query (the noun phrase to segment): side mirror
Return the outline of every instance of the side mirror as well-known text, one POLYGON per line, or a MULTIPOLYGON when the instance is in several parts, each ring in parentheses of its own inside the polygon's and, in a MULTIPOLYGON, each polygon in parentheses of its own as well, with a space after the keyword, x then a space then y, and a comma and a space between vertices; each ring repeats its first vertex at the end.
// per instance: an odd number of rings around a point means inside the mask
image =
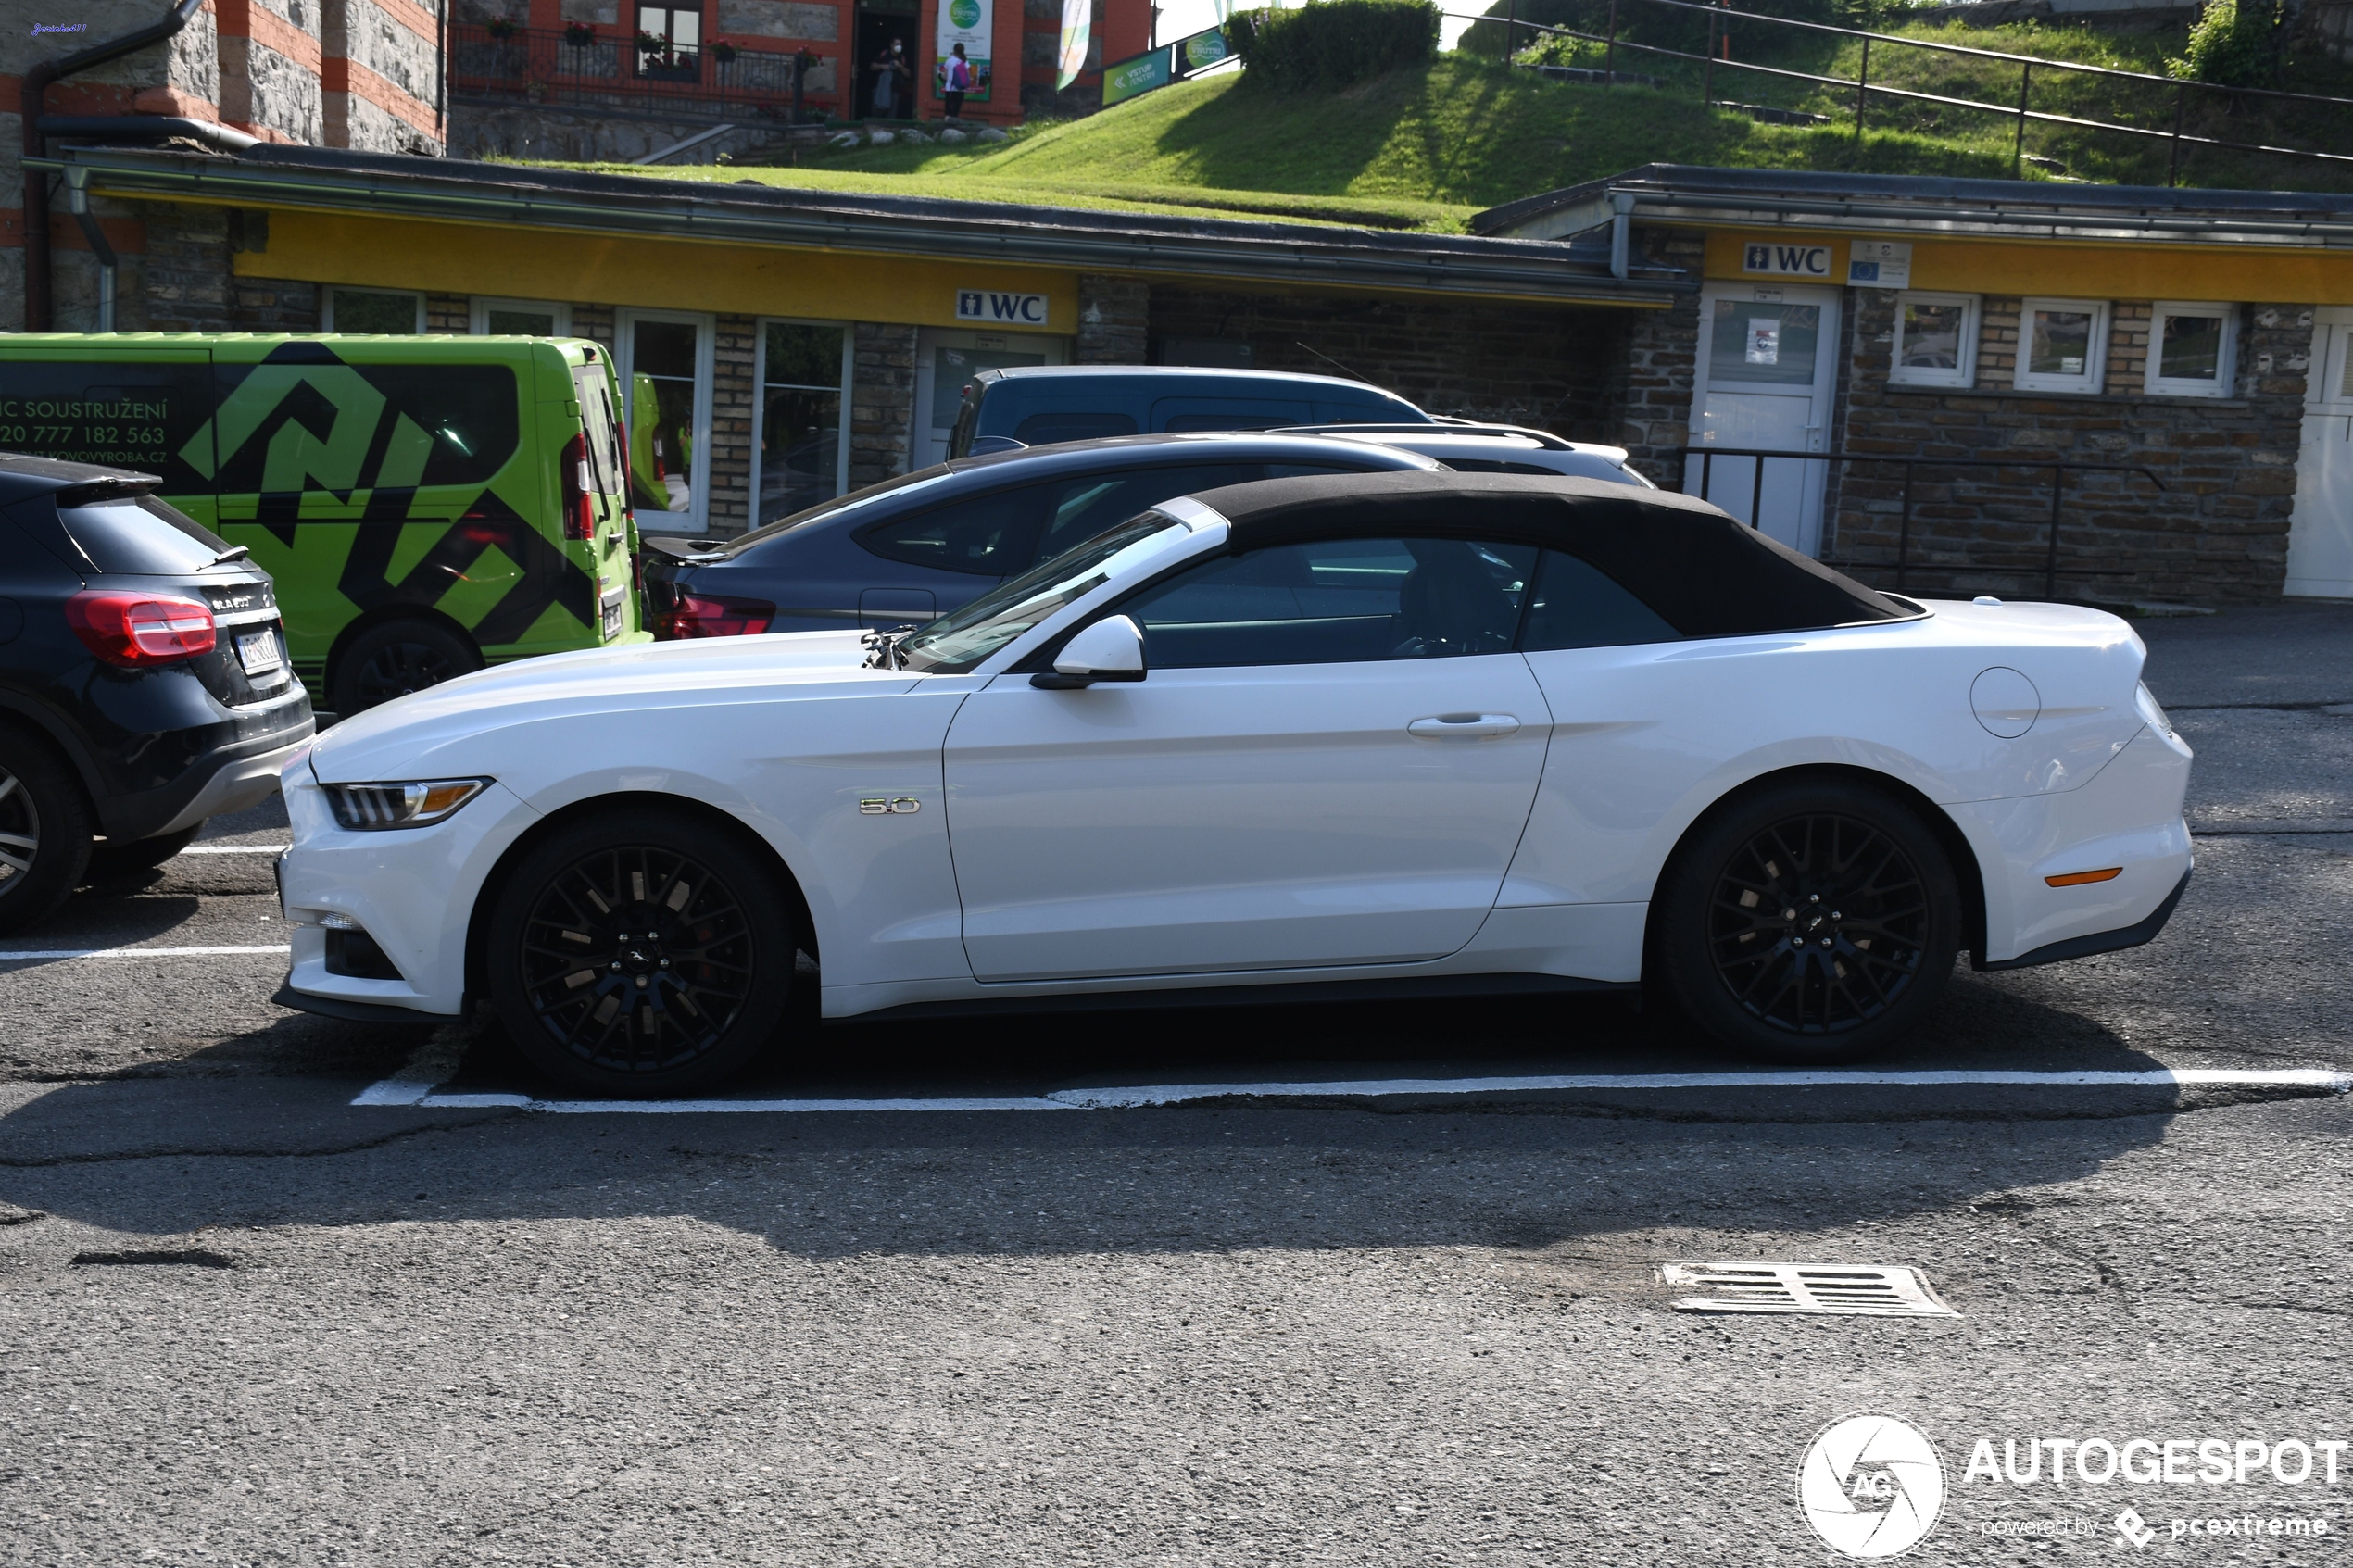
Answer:
POLYGON ((1031 684, 1044 689, 1073 689, 1101 682, 1142 682, 1147 672, 1142 633, 1134 620, 1122 614, 1096 621, 1071 637, 1055 659, 1054 671, 1032 675, 1031 684))

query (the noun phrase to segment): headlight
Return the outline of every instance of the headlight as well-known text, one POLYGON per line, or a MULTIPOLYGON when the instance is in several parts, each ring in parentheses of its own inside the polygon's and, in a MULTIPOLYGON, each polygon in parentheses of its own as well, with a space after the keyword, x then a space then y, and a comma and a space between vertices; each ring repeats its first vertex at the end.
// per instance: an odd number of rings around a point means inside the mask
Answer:
POLYGON ((2136 704, 2139 714, 2146 723, 2169 739, 2176 738, 2173 727, 2158 703, 2145 683, 2137 686, 2136 704))
POLYGON ((340 826, 356 831, 375 831, 428 825, 447 819, 493 782, 486 778, 358 784, 322 784, 340 826))

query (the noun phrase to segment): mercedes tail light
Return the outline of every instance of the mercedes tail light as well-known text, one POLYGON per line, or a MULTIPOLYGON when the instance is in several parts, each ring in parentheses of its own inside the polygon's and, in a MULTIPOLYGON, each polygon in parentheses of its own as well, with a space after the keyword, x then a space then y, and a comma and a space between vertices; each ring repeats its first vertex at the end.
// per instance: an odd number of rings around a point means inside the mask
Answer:
POLYGON ((767 602, 694 593, 668 583, 655 583, 654 630, 657 640, 674 640, 764 634, 774 615, 774 607, 767 602))
POLYGON ((155 666, 182 660, 211 651, 217 644, 217 630, 213 612, 208 605, 178 596, 134 591, 85 591, 69 597, 64 608, 69 625, 97 658, 110 664, 132 668, 155 666))
POLYGON ((560 460, 565 539, 589 542, 595 535, 595 519, 590 499, 595 488, 588 459, 585 433, 575 433, 563 448, 560 460))

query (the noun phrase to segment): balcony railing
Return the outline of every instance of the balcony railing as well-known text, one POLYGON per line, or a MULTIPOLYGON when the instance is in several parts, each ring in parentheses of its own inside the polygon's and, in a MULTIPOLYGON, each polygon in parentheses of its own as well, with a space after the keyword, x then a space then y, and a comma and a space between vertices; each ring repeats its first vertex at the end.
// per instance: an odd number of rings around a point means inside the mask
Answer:
POLYGON ((454 92, 557 103, 582 103, 739 111, 749 108, 783 119, 796 108, 796 84, 805 85, 796 54, 737 48, 724 60, 714 45, 647 51, 613 31, 599 28, 587 36, 567 30, 515 29, 498 36, 481 24, 456 24, 451 30, 450 83, 454 92))

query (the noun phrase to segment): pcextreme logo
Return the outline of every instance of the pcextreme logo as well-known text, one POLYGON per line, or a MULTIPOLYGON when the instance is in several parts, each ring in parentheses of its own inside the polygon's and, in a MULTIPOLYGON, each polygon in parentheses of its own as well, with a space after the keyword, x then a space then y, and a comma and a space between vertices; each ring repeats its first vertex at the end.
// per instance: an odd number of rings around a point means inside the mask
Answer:
POLYGON ((1857 1559, 1891 1558, 1903 1554, 1929 1535, 1941 1514, 1947 1486, 1943 1461, 1928 1436, 1901 1418, 1879 1412, 1857 1412, 1822 1427, 1807 1446, 1799 1465, 1796 1488, 1799 1508, 1817 1535, 1836 1552, 1857 1559))

